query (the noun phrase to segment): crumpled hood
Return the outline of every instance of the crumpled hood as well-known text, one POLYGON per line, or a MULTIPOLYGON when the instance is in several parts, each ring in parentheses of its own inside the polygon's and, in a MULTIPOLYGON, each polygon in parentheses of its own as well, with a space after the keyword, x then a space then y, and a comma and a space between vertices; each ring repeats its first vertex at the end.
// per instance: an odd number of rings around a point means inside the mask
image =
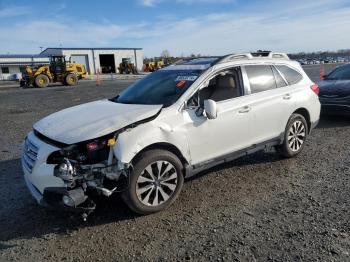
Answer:
POLYGON ((46 117, 34 124, 33 128, 45 136, 56 141, 67 144, 72 144, 100 137, 111 133, 136 122, 156 115, 162 107, 162 105, 140 105, 115 103, 108 100, 100 100, 68 108, 50 115, 46 117))

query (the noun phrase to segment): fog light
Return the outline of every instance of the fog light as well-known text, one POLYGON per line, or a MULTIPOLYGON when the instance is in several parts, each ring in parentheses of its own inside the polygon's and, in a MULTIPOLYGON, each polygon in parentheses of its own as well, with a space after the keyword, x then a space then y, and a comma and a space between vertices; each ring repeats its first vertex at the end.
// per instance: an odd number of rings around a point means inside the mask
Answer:
POLYGON ((87 199, 87 195, 86 197, 85 193, 82 188, 76 188, 76 189, 68 191, 67 194, 62 197, 62 202, 67 206, 72 207, 76 207, 83 203, 87 199))
POLYGON ((74 200, 70 197, 66 195, 65 194, 62 198, 63 203, 67 206, 72 207, 76 206, 75 205, 74 200))

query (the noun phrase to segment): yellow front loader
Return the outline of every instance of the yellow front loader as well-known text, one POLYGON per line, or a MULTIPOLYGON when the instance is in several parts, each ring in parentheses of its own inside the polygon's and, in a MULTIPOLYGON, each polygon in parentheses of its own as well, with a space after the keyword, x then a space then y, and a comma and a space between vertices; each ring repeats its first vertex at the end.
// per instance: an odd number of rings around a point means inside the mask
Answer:
POLYGON ((66 61, 64 56, 50 56, 50 65, 43 65, 35 67, 27 66, 20 82, 21 87, 47 87, 49 83, 53 83, 60 82, 66 85, 72 86, 77 85, 79 79, 83 79, 87 76, 87 72, 83 64, 71 63, 66 61))

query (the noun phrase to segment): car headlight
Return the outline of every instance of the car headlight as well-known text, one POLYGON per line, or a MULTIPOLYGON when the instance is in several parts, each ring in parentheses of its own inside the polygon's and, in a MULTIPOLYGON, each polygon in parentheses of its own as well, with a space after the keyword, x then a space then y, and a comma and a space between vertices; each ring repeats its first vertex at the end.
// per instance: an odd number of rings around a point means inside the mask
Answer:
MULTIPOLYGON (((64 158, 68 159, 75 164, 75 161, 81 164, 95 164, 107 160, 109 155, 109 151, 110 147, 115 145, 116 141, 115 137, 107 139, 111 136, 109 136, 89 141, 88 143, 84 142, 68 146, 59 150, 52 152, 48 157, 46 162, 49 164, 61 165, 61 164, 65 163, 64 158)), ((62 172, 69 167, 62 165, 62 172)))
POLYGON ((74 167, 70 161, 66 158, 64 158, 62 162, 55 168, 54 174, 55 176, 60 178, 66 182, 70 182, 70 183, 74 181, 74 177, 76 174, 75 168, 74 167))

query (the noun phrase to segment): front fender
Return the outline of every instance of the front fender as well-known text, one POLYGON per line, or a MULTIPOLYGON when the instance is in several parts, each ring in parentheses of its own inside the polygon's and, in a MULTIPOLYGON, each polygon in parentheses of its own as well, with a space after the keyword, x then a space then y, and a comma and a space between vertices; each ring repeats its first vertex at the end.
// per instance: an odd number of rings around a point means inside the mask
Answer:
POLYGON ((169 123, 151 121, 128 130, 118 135, 117 143, 114 147, 114 153, 117 159, 123 163, 130 163, 135 156, 142 150, 147 147, 154 144, 161 143, 165 143, 170 144, 178 148, 188 163, 191 163, 190 155, 186 131, 184 128, 171 126, 169 123))

